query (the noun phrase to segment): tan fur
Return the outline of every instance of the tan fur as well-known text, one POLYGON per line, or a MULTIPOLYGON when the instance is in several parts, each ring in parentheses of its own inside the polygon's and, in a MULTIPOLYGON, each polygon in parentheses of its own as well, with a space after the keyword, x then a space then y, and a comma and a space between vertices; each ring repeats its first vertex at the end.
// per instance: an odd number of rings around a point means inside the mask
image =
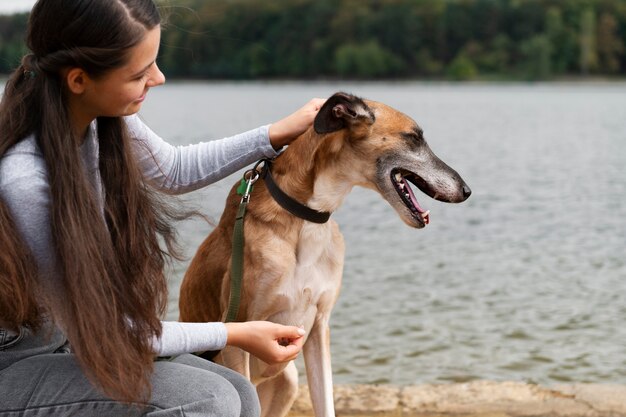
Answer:
MULTIPOLYGON (((337 225, 332 219, 327 224, 314 224, 295 217, 279 206, 270 196, 263 181, 259 180, 254 186, 245 220, 244 279, 239 317, 240 321, 267 320, 288 325, 304 326, 308 336, 303 350, 315 416, 334 417, 330 355, 329 318, 340 291, 344 254, 344 241, 337 225)), ((276 182, 288 195, 312 208, 322 211, 335 211, 355 184, 379 191, 410 225, 393 195, 386 194, 377 175, 377 160, 382 155, 403 155, 415 151, 399 133, 413 131, 418 126, 409 117, 380 103, 365 101, 375 116, 375 122, 364 116, 351 120, 346 128, 320 136, 311 129, 296 140, 274 162, 272 172, 276 182)), ((185 321, 219 321, 225 318, 229 296, 231 243, 234 220, 240 198, 232 187, 220 222, 199 248, 182 283, 180 297, 180 320, 185 321)), ((294 401, 297 390, 297 372, 293 363, 270 366, 238 349, 227 347, 216 357, 216 361, 247 375, 257 386, 264 416, 280 417, 286 414, 294 401)), ((447 200, 462 201, 458 195, 447 195, 447 200)))

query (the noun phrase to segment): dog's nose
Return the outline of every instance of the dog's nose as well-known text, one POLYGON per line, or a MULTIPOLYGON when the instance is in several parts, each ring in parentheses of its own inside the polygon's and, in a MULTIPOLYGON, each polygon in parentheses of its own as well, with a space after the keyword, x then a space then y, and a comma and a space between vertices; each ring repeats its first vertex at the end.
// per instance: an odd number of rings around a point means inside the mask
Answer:
POLYGON ((464 184, 462 189, 464 198, 465 199, 469 198, 472 192, 470 188, 466 185, 465 186, 464 184))

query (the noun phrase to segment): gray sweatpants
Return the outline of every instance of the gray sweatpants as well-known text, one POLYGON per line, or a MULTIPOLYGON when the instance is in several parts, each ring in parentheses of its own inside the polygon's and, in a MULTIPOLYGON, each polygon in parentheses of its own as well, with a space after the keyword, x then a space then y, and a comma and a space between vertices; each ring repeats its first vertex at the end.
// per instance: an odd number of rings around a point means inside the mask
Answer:
POLYGON ((54 353, 32 356, 21 360, 0 371, 0 417, 105 417, 134 417, 139 416, 158 417, 251 417, 260 415, 259 401, 253 385, 238 373, 190 354, 181 355, 169 361, 156 361, 152 381, 152 395, 148 407, 140 408, 121 404, 106 398, 90 384, 77 364, 74 355, 65 353, 54 353))

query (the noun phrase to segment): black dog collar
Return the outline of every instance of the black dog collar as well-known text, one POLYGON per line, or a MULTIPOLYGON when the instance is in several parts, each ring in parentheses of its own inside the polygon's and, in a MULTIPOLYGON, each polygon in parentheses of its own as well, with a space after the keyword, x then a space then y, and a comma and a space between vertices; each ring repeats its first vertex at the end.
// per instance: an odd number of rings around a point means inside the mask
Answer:
POLYGON ((271 160, 263 160, 264 164, 263 168, 261 172, 261 177, 263 178, 267 188, 274 200, 283 208, 295 216, 310 222, 321 224, 325 223, 329 220, 331 213, 329 212, 321 212, 313 209, 295 200, 280 189, 273 179, 271 172, 271 160))

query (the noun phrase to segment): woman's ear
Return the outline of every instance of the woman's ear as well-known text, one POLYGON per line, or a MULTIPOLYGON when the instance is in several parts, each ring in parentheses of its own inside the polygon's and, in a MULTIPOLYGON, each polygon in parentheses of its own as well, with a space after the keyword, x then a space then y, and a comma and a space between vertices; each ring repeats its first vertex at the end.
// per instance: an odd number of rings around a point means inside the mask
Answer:
POLYGON ((76 67, 69 69, 65 71, 64 76, 65 81, 70 92, 79 95, 83 93, 86 89, 90 79, 86 72, 83 69, 76 67))

